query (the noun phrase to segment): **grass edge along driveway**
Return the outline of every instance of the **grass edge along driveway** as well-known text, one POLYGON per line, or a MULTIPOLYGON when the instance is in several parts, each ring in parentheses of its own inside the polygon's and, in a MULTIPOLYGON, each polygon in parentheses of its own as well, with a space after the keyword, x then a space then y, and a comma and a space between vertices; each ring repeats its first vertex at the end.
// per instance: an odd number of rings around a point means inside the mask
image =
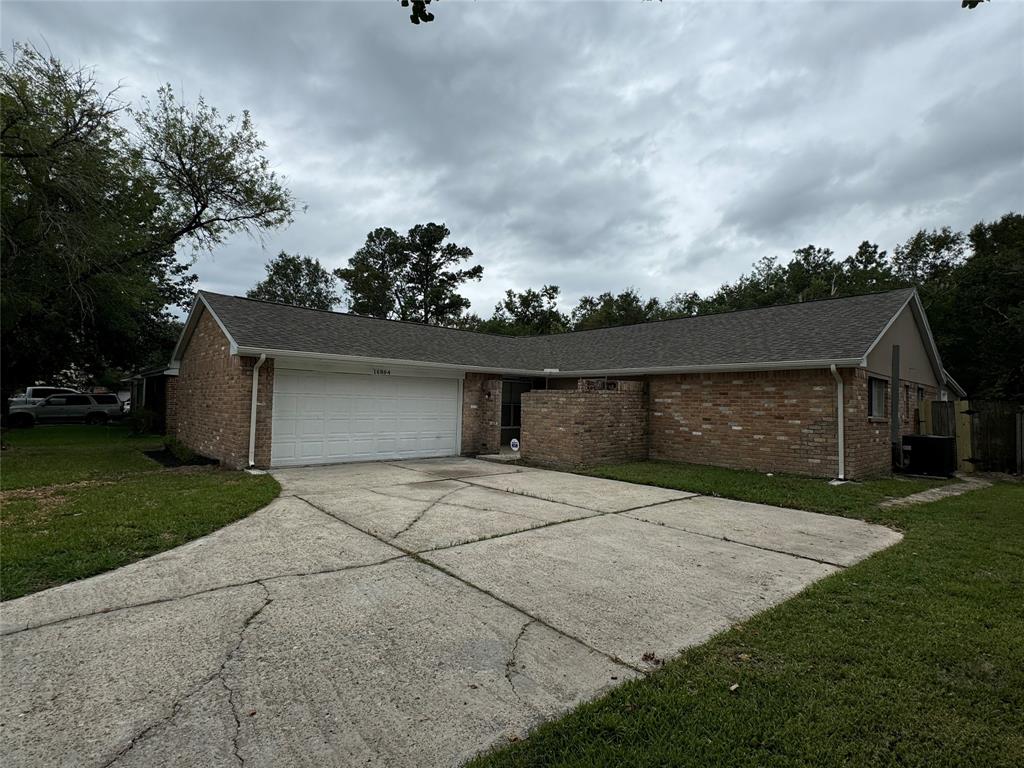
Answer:
POLYGON ((111 570, 204 536, 261 508, 277 496, 281 488, 272 477, 210 467, 166 469, 141 453, 160 446, 160 438, 131 436, 125 427, 72 425, 11 431, 3 436, 6 447, 0 459, 0 483, 3 489, 0 519, 0 599, 7 600, 111 570))
POLYGON ((909 493, 933 482, 895 479, 838 487, 807 479, 653 462, 594 469, 591 474, 619 479, 655 478, 658 485, 707 491, 699 484, 714 481, 720 495, 765 503, 796 506, 893 524, 906 533, 902 543, 815 584, 799 595, 683 653, 647 678, 631 682, 551 723, 540 726, 529 738, 471 761, 472 768, 519 766, 823 766, 1016 766, 1024 764, 1024 528, 1024 484, 1006 483, 925 505, 879 510, 876 502, 900 487, 909 493))

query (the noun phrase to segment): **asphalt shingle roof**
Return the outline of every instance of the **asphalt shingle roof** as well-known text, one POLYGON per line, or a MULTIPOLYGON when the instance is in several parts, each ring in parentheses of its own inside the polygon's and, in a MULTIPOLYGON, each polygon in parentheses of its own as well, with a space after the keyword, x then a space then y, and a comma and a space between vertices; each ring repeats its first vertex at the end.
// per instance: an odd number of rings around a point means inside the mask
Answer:
POLYGON ((446 364, 502 370, 575 372, 705 366, 764 365, 862 358, 879 334, 912 295, 912 288, 887 292, 547 336, 509 337, 314 310, 206 292, 202 296, 240 347, 446 364))

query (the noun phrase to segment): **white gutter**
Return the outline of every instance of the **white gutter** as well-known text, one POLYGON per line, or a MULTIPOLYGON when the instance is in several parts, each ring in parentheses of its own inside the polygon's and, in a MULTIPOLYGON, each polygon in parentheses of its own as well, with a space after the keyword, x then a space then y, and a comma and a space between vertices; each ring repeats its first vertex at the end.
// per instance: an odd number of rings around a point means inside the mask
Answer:
POLYGON ((844 425, 845 420, 844 413, 844 384, 835 364, 831 364, 830 369, 831 373, 836 382, 837 414, 838 469, 838 479, 845 480, 845 458, 844 425))
POLYGON ((253 368, 253 378, 251 392, 251 406, 248 455, 248 466, 252 468, 255 464, 256 419, 257 415, 258 380, 258 376, 260 369, 266 360, 266 353, 261 353, 253 368))
POLYGON ((429 361, 297 351, 240 346, 231 353, 243 356, 254 356, 264 353, 274 358, 301 359, 352 363, 389 365, 450 370, 532 376, 537 378, 550 377, 580 377, 653 375, 666 374, 787 370, 820 369, 834 365, 840 367, 862 367, 863 357, 856 358, 748 363, 653 367, 598 369, 560 370, 556 373, 544 370, 429 362, 429 361))

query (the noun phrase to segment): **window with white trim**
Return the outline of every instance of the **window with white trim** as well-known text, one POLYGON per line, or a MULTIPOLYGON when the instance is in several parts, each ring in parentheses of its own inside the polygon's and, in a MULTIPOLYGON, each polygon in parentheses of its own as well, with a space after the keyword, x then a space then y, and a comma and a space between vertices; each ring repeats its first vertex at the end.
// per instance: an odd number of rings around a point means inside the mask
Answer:
POLYGON ((868 382, 868 414, 870 417, 885 418, 885 412, 887 383, 884 379, 869 377, 868 382))

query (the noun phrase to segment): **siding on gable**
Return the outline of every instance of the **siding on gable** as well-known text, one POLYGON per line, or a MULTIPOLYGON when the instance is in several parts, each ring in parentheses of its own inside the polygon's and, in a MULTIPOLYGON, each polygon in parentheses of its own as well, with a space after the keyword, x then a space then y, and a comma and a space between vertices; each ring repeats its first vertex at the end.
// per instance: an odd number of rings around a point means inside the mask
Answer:
POLYGON ((926 342, 919 328, 909 305, 902 310, 893 324, 884 334, 875 348, 867 357, 868 369, 872 374, 879 374, 887 378, 891 375, 892 346, 898 344, 900 348, 900 379, 929 387, 938 387, 939 383, 936 379, 926 348, 926 342))

